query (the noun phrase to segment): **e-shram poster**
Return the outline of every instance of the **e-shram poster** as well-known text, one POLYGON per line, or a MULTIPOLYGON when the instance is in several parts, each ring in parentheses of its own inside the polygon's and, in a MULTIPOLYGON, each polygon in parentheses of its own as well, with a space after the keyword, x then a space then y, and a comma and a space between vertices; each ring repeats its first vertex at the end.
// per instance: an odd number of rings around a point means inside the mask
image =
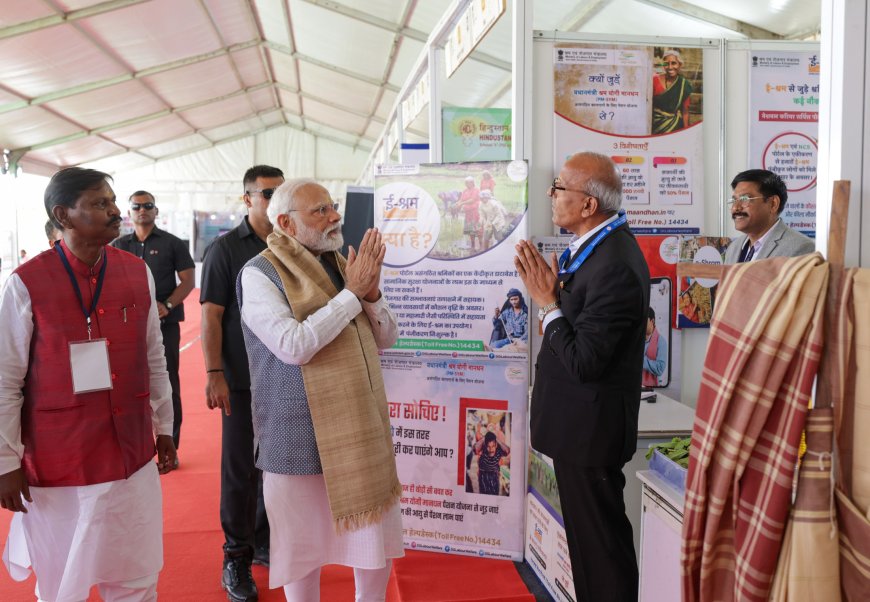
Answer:
POLYGON ((516 560, 523 559, 523 521, 526 499, 526 408, 528 397, 528 367, 525 361, 435 357, 382 357, 381 362, 387 394, 397 468, 403 491, 401 500, 405 546, 412 549, 516 560))
POLYGON ((788 196, 781 217, 786 224, 808 236, 814 237, 816 225, 816 177, 818 154, 818 121, 820 97, 820 62, 818 52, 753 51, 750 57, 749 165, 769 170, 779 175, 786 185, 788 196))
POLYGON ((382 272, 381 289, 398 319, 399 339, 386 355, 439 354, 449 356, 455 353, 484 357, 527 357, 530 325, 529 299, 514 266, 515 243, 527 237, 527 197, 528 167, 524 161, 499 161, 492 162, 404 166, 394 176, 384 169, 375 179, 374 223, 382 232, 387 249, 382 272))

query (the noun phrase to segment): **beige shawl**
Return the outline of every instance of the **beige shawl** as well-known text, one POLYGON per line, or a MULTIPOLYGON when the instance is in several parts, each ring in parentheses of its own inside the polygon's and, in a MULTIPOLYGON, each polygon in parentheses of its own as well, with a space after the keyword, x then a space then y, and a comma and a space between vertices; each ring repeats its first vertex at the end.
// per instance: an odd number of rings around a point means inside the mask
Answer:
MULTIPOLYGON (((401 487, 397 476, 385 393, 376 343, 366 313, 359 313, 336 338, 301 367, 336 533, 352 531, 378 521, 384 511, 397 501, 401 493, 401 487)), ((261 253, 275 268, 283 284, 287 299, 295 317, 300 322, 327 304, 338 292, 317 258, 295 239, 275 230, 267 239, 268 248, 261 253)), ((346 262, 338 252, 329 252, 327 257, 343 276, 346 262)))

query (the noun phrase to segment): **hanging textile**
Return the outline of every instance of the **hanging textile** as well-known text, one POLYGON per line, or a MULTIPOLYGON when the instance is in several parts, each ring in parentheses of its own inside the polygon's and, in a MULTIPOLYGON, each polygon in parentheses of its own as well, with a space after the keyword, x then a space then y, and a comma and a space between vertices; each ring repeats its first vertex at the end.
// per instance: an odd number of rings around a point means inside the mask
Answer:
MULTIPOLYGON (((832 408, 812 408, 807 419, 805 428, 807 449, 800 468, 796 498, 784 536, 775 578, 770 598, 772 602, 840 602, 839 546, 833 500, 832 462, 834 421, 832 408)), ((831 340, 826 340, 826 352, 831 340)))
POLYGON ((767 601, 790 504, 798 447, 822 346, 822 317, 828 277, 828 266, 817 253, 793 258, 779 258, 724 267, 698 397, 687 480, 682 549, 682 586, 684 602, 744 600, 767 601))
MULTIPOLYGON (((870 269, 847 269, 842 276, 842 282, 837 286, 838 300, 834 309, 835 326, 826 344, 825 358, 819 386, 820 393, 830 394, 833 400, 837 454, 837 482, 836 497, 840 536, 840 568, 843 599, 852 602, 870 600, 870 436, 870 324, 866 318, 870 313, 870 269)), ((839 280, 841 272, 835 272, 839 280)))

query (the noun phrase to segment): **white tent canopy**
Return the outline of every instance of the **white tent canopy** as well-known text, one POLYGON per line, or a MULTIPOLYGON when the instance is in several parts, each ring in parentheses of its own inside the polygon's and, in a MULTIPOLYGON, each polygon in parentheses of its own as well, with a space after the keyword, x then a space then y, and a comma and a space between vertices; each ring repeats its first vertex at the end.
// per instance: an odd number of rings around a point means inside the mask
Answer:
MULTIPOLYGON (((261 162, 281 167, 290 176, 312 176, 326 182, 334 195, 343 195, 345 185, 356 180, 393 119, 400 89, 444 14, 455 14, 468 0, 173 0, 6 0, 0 12, 0 148, 4 149, 4 165, 47 176, 61 166, 84 164, 112 173, 121 188, 152 188, 169 193, 198 193, 213 207, 239 198, 241 175, 248 166, 261 162)), ((535 29, 601 33, 699 37, 804 38, 818 34, 821 0, 731 0, 726 3, 713 0, 534 0, 535 29)), ((508 13, 445 85, 442 95, 443 105, 509 107, 511 86, 511 25, 508 13)), ((426 112, 404 130, 407 142, 428 141, 426 112)))

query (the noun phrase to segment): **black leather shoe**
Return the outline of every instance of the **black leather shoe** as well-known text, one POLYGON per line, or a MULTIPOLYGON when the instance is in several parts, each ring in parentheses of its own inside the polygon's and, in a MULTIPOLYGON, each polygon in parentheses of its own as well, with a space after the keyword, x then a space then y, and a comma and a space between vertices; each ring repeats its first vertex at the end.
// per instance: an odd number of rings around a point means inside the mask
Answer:
POLYGON ((232 602, 254 602, 258 600, 258 593, 257 588, 252 576, 250 559, 245 556, 240 557, 225 557, 223 566, 222 577, 222 587, 227 593, 228 599, 232 602))
POLYGON ((254 564, 263 566, 267 568, 270 566, 270 553, 269 548, 262 547, 255 549, 252 563, 254 564))

